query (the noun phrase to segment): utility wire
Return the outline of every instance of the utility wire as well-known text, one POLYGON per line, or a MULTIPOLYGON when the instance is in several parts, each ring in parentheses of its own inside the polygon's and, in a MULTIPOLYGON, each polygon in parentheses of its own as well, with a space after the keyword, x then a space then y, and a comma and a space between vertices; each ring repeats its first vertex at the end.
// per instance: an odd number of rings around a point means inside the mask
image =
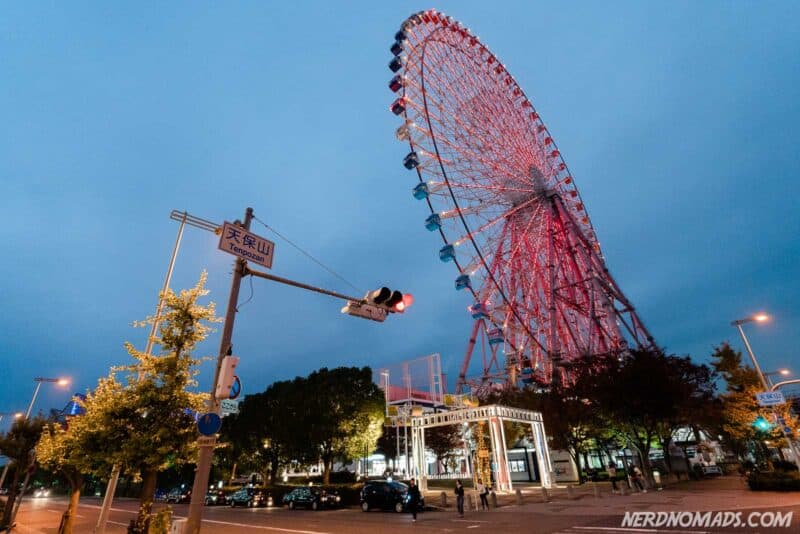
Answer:
POLYGON ((273 228, 268 225, 257 217, 258 216, 253 215, 253 219, 275 234, 301 253, 321 267, 329 273, 343 282, 358 292, 363 291, 349 281, 327 266, 293 242, 273 228))

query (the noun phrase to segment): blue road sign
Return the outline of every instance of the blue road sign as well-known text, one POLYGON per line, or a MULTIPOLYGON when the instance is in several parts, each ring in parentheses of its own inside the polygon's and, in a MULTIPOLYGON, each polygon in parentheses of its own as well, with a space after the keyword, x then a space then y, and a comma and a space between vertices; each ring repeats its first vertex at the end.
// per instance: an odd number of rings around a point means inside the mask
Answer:
POLYGON ((242 389, 241 382, 238 376, 234 376, 234 381, 231 387, 229 395, 229 399, 233 400, 237 399, 240 395, 242 389))
POLYGON ((205 436, 211 436, 215 434, 220 430, 222 422, 220 417, 215 413, 205 413, 198 418, 197 422, 197 426, 200 433, 205 436))
POLYGON ((789 426, 785 426, 783 430, 784 430, 784 433, 788 435, 792 435, 792 430, 789 426))

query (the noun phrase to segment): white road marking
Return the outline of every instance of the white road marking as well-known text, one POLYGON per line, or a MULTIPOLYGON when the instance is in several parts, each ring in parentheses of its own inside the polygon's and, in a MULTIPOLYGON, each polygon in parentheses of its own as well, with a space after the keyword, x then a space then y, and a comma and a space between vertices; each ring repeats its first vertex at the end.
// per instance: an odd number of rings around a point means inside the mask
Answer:
POLYGON ((474 524, 475 523, 491 523, 488 521, 475 520, 459 519, 453 519, 450 521, 455 522, 461 522, 474 524))
POLYGON ((299 530, 265 526, 248 524, 229 522, 214 520, 203 519, 202 523, 209 523, 256 529, 266 530, 299 534, 331 534, 326 532, 305 530, 299 530))
POLYGON ((109 523, 125 527, 129 526, 127 524, 110 520, 107 520, 107 523, 109 523))
POLYGON ((469 529, 475 528, 479 528, 481 526, 479 525, 472 525, 465 527, 469 529))

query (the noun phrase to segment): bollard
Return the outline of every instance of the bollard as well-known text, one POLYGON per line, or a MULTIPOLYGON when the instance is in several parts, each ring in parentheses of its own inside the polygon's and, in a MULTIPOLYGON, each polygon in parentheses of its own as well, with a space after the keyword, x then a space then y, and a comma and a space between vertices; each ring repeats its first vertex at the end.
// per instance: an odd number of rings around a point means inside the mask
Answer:
POLYGON ((491 503, 493 508, 497 508, 498 507, 497 498, 495 491, 491 491, 491 503))
POLYGON ((541 488, 543 501, 544 503, 550 502, 550 496, 546 487, 542 486, 541 488))
POLYGON ((596 498, 596 499, 601 497, 600 489, 598 485, 594 482, 593 483, 593 488, 594 498, 596 498))
POLYGON ((575 498, 573 486, 571 485, 567 485, 567 498, 571 500, 575 498))
POLYGON ((447 506, 447 495, 443 490, 440 495, 441 505, 442 508, 446 508, 447 506))
POLYGON ((517 505, 522 505, 523 503, 523 496, 521 491, 522 490, 518 488, 516 491, 516 499, 517 505))

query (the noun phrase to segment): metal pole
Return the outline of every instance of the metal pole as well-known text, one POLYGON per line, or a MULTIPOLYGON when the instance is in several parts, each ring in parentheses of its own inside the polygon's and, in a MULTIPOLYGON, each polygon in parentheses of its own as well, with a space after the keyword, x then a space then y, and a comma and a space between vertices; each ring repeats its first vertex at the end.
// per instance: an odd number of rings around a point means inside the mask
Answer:
POLYGON ((743 330, 741 325, 737 322, 735 324, 745 345, 746 349, 757 372, 760 380, 765 390, 770 390, 768 385, 747 338, 743 330))
POLYGON ((31 413, 36 399, 42 383, 42 381, 38 379, 37 385, 34 391, 32 398, 28 407, 25 415, 25 419, 29 419, 31 413))
MULTIPOLYGON (((164 295, 169 288, 176 259, 179 250, 183 232, 188 214, 183 211, 179 228, 162 289, 159 296, 159 300, 151 329, 146 345, 145 351, 147 355, 151 355, 155 337, 160 321, 164 303, 164 295)), ((121 470, 119 465, 114 465, 109 479, 99 517, 94 530, 95 534, 104 534, 106 527, 108 518, 113 501, 121 470)))
MULTIPOLYGON (((208 440, 199 445, 199 454, 189 509, 187 516, 187 523, 183 533, 192 534, 200 533, 202 512, 209 479, 214 447, 217 439, 213 436, 208 440)), ((212 382, 208 404, 208 410, 215 413, 219 413, 219 403, 216 398, 216 388, 223 360, 230 349, 241 281, 246 269, 246 262, 239 258, 235 263, 226 315, 220 344, 220 348, 213 381, 212 382)), ((247 208, 242 226, 245 230, 249 230, 253 214, 253 208, 247 208)))

